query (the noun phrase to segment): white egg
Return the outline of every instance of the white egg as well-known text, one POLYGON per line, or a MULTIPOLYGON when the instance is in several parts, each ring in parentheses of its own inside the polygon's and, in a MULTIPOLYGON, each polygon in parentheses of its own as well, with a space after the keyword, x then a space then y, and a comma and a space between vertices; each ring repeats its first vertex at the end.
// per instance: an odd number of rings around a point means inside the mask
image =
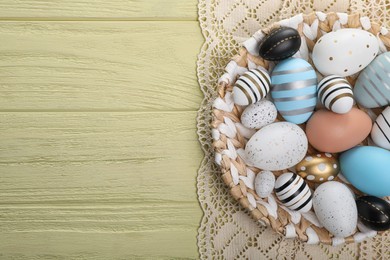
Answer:
POLYGON ((390 150, 390 106, 388 106, 376 119, 371 132, 371 137, 375 144, 383 148, 390 150))
POLYGON ((262 128, 254 134, 248 142, 245 148, 245 156, 248 163, 257 167, 260 169, 273 171, 274 170, 281 170, 289 168, 295 165, 303 159, 306 154, 308 147, 308 140, 303 130, 295 124, 287 122, 276 122, 262 128))
POLYGON ((319 82, 318 87, 318 98, 320 101, 327 109, 339 114, 344 114, 349 112, 352 108, 354 104, 354 101, 352 88, 348 81, 345 78, 334 75, 331 75, 324 78, 319 82))
POLYGON ((350 190, 346 185, 339 182, 330 181, 322 184, 316 188, 313 197, 313 208, 321 224, 331 233, 335 236, 344 238, 351 235, 355 232, 358 217, 356 204, 350 190))
POLYGON ((274 104, 270 101, 264 99, 254 104, 248 106, 243 112, 241 116, 241 122, 245 127, 253 129, 258 129, 275 121, 275 120, 277 116, 277 110, 274 104))
POLYGON ((312 207, 311 191, 309 187, 303 179, 299 175, 289 172, 285 173, 278 177, 275 184, 275 189, 276 195, 281 203, 290 209, 301 212, 308 212, 312 207))
POLYGON ((265 198, 269 196, 272 192, 274 188, 275 182, 275 178, 274 174, 270 171, 262 171, 256 175, 255 182, 255 190, 258 196, 262 198, 265 198))
POLYGON ((343 76, 347 76, 352 75, 364 69, 376 56, 379 50, 379 45, 378 41, 374 35, 366 31, 359 29, 340 29, 336 31, 326 34, 319 39, 313 48, 312 59, 317 70, 324 75, 331 75, 333 74, 343 76))
POLYGON ((270 86, 270 77, 268 73, 264 68, 258 67, 258 68, 250 70, 246 72, 241 76, 239 78, 235 83, 233 90, 233 98, 235 104, 243 106, 256 103, 266 96, 268 94, 270 86))

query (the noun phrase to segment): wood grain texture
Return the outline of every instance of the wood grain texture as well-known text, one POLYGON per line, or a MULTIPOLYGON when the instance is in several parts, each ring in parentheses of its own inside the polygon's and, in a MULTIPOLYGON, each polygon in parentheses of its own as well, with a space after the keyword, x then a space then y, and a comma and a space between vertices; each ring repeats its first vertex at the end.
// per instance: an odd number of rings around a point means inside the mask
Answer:
POLYGON ((196 198, 195 187, 195 175, 201 154, 194 129, 195 112, 169 112, 165 113, 141 112, 125 113, 121 112, 83 113, 77 112, 11 113, 0 113, 0 128, 0 170, 1 174, 0 189, 0 257, 5 259, 23 257, 31 258, 74 257, 101 258, 162 257, 183 257, 196 258, 196 231, 201 214, 196 198))
POLYGON ((196 134, 195 116, 201 97, 196 76, 196 58, 203 41, 197 21, 197 1, 161 0, 5 0, 0 2, 0 253, 1 259, 198 259, 196 241, 197 229, 202 215, 196 196, 196 173, 202 157, 196 134))
POLYGON ((197 109, 201 99, 201 94, 196 79, 196 57, 201 45, 202 39, 197 22, 167 22, 0 22, 0 33, 2 41, 0 45, 0 111, 63 111, 162 111, 193 111, 197 109))
POLYGON ((12 0, 0 1, 0 19, 20 18, 35 19, 45 18, 46 20, 67 19, 81 19, 85 18, 100 19, 104 18, 112 20, 119 19, 150 20, 191 20, 195 21, 197 19, 196 0, 128 0, 65 0, 20 0, 16 1, 12 0))

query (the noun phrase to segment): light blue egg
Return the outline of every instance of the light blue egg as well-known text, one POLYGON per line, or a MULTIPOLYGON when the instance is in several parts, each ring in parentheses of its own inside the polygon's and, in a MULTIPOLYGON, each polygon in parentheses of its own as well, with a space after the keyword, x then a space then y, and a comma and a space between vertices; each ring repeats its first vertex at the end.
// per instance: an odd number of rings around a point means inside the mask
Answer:
POLYGON ((296 58, 291 58, 286 60, 285 60, 276 65, 271 75, 271 85, 272 83, 271 95, 274 101, 276 107, 285 120, 296 124, 300 124, 306 122, 312 114, 315 108, 317 101, 317 77, 315 71, 309 63, 302 59, 296 58))
POLYGON ((354 88, 354 94, 357 102, 365 107, 370 108, 374 108, 384 106, 390 104, 390 52, 387 52, 380 55, 372 62, 367 66, 359 76, 354 88))
POLYGON ((367 194, 380 197, 386 196, 390 196, 390 152, 381 148, 370 146, 359 146, 345 152, 341 155, 340 160, 341 171, 344 176, 354 187, 367 194))

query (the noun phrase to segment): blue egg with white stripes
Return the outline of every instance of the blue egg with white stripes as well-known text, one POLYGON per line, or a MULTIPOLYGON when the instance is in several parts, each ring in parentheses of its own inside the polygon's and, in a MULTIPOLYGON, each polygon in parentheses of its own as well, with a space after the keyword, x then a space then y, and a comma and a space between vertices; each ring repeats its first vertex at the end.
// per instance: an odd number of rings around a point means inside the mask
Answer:
POLYGON ((271 95, 277 109, 284 119, 292 123, 299 124, 306 122, 313 113, 317 103, 317 76, 315 71, 311 65, 305 60, 297 58, 290 58, 277 64, 273 70, 271 76, 271 95))
POLYGON ((387 52, 380 55, 366 67, 363 71, 359 76, 354 88, 354 95, 357 102, 361 105, 367 108, 375 108, 390 105, 390 52, 387 52))

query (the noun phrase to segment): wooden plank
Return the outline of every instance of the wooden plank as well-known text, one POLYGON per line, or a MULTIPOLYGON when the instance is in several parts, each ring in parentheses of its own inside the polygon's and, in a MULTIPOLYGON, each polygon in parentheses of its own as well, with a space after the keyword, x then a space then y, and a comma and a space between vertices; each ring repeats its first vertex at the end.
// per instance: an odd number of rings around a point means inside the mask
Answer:
POLYGON ((197 22, 0 22, 0 36, 2 40, 0 47, 0 111, 61 111, 65 110, 80 111, 179 111, 196 110, 202 96, 198 86, 196 74, 196 58, 203 40, 197 22))
POLYGON ((185 1, 177 0, 112 0, 108 1, 104 0, 49 0, 18 0, 17 4, 12 0, 0 1, 0 18, 6 19, 19 18, 35 19, 44 18, 55 20, 56 19, 75 19, 90 18, 94 19, 98 18, 117 19, 152 20, 191 20, 195 21, 197 17, 197 0, 187 0, 185 1))
POLYGON ((181 230, 171 230, 151 233, 149 232, 125 233, 100 233, 56 232, 34 232, 2 233, 0 240, 0 258, 17 260, 26 259, 30 260, 75 259, 92 259, 96 260, 119 259, 164 259, 168 260, 177 259, 199 259, 198 253, 195 249, 196 243, 195 237, 197 233, 192 230, 185 231, 181 230), (177 237, 174 241, 169 237, 177 237))
POLYGON ((202 156, 195 134, 195 112, 100 112, 74 112, 17 113, 3 112, 0 116, 0 168, 0 257, 7 258, 69 257, 73 256, 125 258, 136 256, 156 256, 197 258, 196 235, 201 213, 196 197, 195 182, 196 172, 202 156))

